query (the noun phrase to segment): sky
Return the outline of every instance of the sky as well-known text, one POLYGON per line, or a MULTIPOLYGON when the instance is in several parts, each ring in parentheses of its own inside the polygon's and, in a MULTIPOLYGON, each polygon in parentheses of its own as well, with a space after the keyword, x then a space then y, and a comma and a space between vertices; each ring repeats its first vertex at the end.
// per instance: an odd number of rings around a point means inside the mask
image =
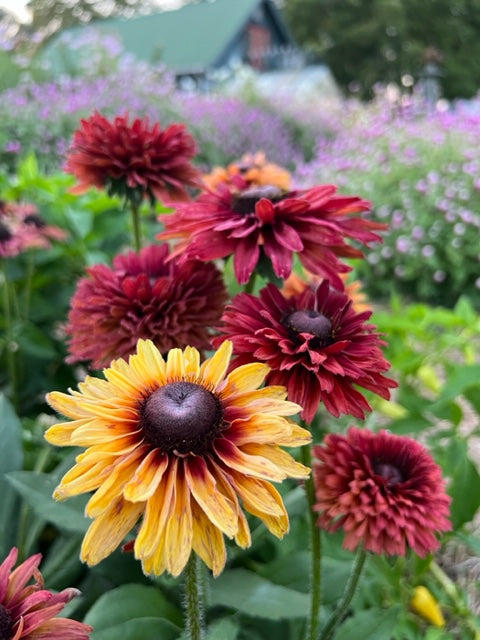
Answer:
MULTIPOLYGON (((27 0, 0 0, 0 8, 4 8, 7 9, 13 13, 22 21, 28 21, 29 17, 29 14, 25 7, 27 3, 27 0)), ((156 0, 158 5, 164 8, 174 7, 180 4, 180 0, 156 0)))

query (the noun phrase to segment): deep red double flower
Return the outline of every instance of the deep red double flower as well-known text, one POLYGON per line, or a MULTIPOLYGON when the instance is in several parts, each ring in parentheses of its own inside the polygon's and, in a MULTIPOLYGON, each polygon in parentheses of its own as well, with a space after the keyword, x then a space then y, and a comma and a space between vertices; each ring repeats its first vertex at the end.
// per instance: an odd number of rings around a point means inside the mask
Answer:
POLYGON ((391 368, 380 349, 383 344, 373 325, 367 323, 372 311, 355 312, 347 295, 330 287, 328 281, 323 281, 316 290, 311 288, 286 299, 274 285, 270 284, 260 291, 259 297, 244 293, 237 295, 222 315, 221 336, 214 338, 215 346, 227 338, 234 343, 235 366, 255 361, 266 363, 272 369, 267 379, 268 384, 281 385, 287 387, 289 399, 303 406, 302 418, 311 422, 321 402, 332 415, 349 414, 361 419, 372 407, 356 387, 370 390, 386 399, 390 397, 390 388, 398 386, 395 381, 381 374, 391 368))
POLYGON ((145 196, 162 200, 177 200, 188 199, 187 186, 198 186, 200 173, 190 162, 198 150, 194 139, 186 130, 185 125, 175 123, 162 130, 158 122, 151 127, 147 118, 143 119, 137 118, 130 124, 128 115, 118 116, 112 122, 100 113, 96 112, 87 119, 81 120, 81 127, 75 131, 64 169, 75 176, 80 183, 72 190, 77 193, 82 193, 91 187, 104 188, 111 194, 116 194, 127 197, 138 204, 145 196))
POLYGON ((157 237, 164 239, 180 238, 175 254, 184 252, 186 257, 207 261, 234 255, 235 276, 240 284, 246 283, 259 263, 270 261, 276 276, 285 279, 291 274, 293 255, 297 254, 304 267, 313 274, 329 278, 335 287, 344 288, 338 273, 350 271, 350 267, 340 261, 338 257, 362 257, 363 251, 346 243, 347 238, 364 245, 382 240, 373 230, 385 229, 385 225, 353 215, 370 210, 370 203, 356 196, 339 195, 334 185, 321 185, 308 190, 284 192, 279 188, 270 186, 257 187, 240 192, 233 192, 224 184, 218 184, 215 191, 205 191, 193 202, 179 204, 174 213, 161 217, 166 230, 157 237))
POLYGON ((189 345, 205 351, 210 348, 210 331, 218 322, 228 295, 221 274, 215 266, 197 261, 189 261, 179 266, 177 260, 168 261, 169 247, 165 244, 145 247, 139 254, 132 252, 115 257, 112 268, 105 265, 95 265, 87 270, 88 276, 81 279, 73 296, 66 330, 70 337, 68 362, 91 361, 94 368, 107 367, 113 358, 126 357, 135 352, 138 338, 151 339, 162 354, 175 347, 183 348, 189 345))
POLYGON ((314 447, 314 455, 317 460, 314 470, 317 503, 315 508, 320 512, 319 525, 332 532, 340 528, 345 531, 344 547, 351 550, 361 544, 368 550, 378 554, 405 555, 407 547, 412 548, 418 555, 423 556, 438 549, 440 545, 435 534, 451 530, 451 525, 448 519, 450 498, 445 492, 445 486, 440 468, 425 448, 413 439, 381 431, 377 433, 352 427, 347 435, 327 434, 323 446, 314 447))

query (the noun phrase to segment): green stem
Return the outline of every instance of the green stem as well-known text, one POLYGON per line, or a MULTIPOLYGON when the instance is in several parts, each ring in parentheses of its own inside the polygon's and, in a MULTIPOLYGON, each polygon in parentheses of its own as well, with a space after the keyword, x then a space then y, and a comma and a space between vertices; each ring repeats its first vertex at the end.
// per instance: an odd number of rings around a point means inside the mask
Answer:
POLYGON ((366 558, 366 553, 362 546, 357 551, 350 575, 346 584, 344 592, 341 599, 337 605, 337 607, 327 622, 320 636, 320 640, 329 640, 333 635, 337 627, 344 617, 348 609, 355 592, 366 558))
MULTIPOLYGON (((312 557, 311 594, 310 615, 305 636, 305 640, 316 640, 318 632, 320 604, 321 600, 321 531, 317 524, 317 515, 314 509, 315 501, 315 490, 312 472, 309 477, 305 480, 305 490, 309 509, 310 531, 310 544, 312 557)), ((302 447, 302 461, 305 466, 312 467, 312 458, 311 449, 308 444, 307 446, 302 447)))
POLYGON ((204 638, 203 620, 203 608, 201 598, 201 589, 198 577, 198 560, 196 554, 192 552, 185 571, 185 609, 187 633, 188 640, 201 640, 204 638))
POLYGON ((252 294, 253 293, 257 275, 256 271, 254 271, 251 276, 249 280, 245 285, 244 288, 244 292, 252 294))
POLYGON ((6 362, 11 390, 11 401, 16 411, 18 407, 17 392, 17 375, 14 346, 11 305, 10 304, 10 290, 7 276, 5 263, 2 263, 0 273, 0 283, 3 293, 4 325, 5 333, 5 344, 6 362))
POLYGON ((139 253, 142 247, 141 232, 141 227, 139 206, 131 202, 131 208, 133 228, 134 244, 135 250, 139 253))
POLYGON ((26 285, 24 295, 24 303, 23 316, 26 322, 28 320, 30 306, 30 302, 32 289, 33 277, 35 269, 35 264, 32 252, 30 252, 27 259, 27 272, 26 285))

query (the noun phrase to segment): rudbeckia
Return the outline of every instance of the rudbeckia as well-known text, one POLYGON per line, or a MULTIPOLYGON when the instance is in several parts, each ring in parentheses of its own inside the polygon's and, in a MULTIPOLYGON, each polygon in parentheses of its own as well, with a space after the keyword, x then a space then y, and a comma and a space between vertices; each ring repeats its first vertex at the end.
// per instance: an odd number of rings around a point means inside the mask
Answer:
POLYGON ((191 347, 171 350, 165 362, 152 342, 139 340, 136 354, 127 361, 116 359, 104 372, 105 380, 89 377, 69 394, 51 392, 47 398, 51 406, 73 420, 55 425, 46 432, 46 439, 54 445, 86 447, 86 451, 78 456, 77 463, 63 478, 54 495, 59 501, 84 492, 95 491, 86 506, 86 515, 94 519, 83 541, 80 558, 92 566, 113 552, 141 518, 135 537, 134 551, 146 574, 160 574, 166 570, 176 576, 183 570, 193 549, 217 576, 227 560, 223 533, 244 548, 250 544, 249 526, 242 508, 261 519, 274 535, 281 537, 288 531, 288 517, 279 493, 272 484, 288 477, 303 478, 310 471, 291 457, 281 446, 300 446, 310 441, 310 434, 287 417, 299 412, 299 406, 286 400, 286 389, 276 386, 260 388, 269 370, 264 364, 253 364, 237 368, 227 375, 232 343, 226 341, 214 355, 200 364, 199 352, 191 347))
POLYGON ((41 554, 32 555, 14 569, 18 555, 17 548, 12 548, 9 554, 0 565, 0 640, 88 640, 92 628, 78 621, 56 616, 61 612, 67 603, 80 593, 77 589, 68 588, 58 593, 53 593, 45 589, 42 576, 38 568, 41 558, 41 554))
POLYGON ((362 257, 362 250, 347 244, 346 238, 365 245, 382 239, 374 232, 386 226, 355 215, 370 210, 370 203, 356 196, 339 195, 334 185, 321 185, 308 190, 285 192, 274 186, 262 186, 235 193, 222 183, 214 191, 203 192, 194 202, 178 204, 174 213, 161 216, 166 229, 158 237, 164 239, 178 238, 180 242, 174 253, 184 253, 186 257, 207 261, 234 255, 235 276, 240 284, 246 283, 259 263, 270 263, 276 276, 285 279, 291 274, 293 255, 297 254, 303 266, 314 274, 329 278, 333 286, 341 289, 343 285, 339 273, 352 270, 338 257, 362 257))
POLYGON ((332 415, 350 414, 361 419, 372 409, 366 398, 356 387, 367 389, 386 399, 390 397, 389 389, 397 386, 395 382, 381 374, 390 368, 380 349, 383 344, 374 326, 367 322, 372 311, 358 313, 353 310, 351 301, 345 293, 331 288, 328 281, 323 281, 316 289, 308 288, 301 293, 287 298, 272 283, 262 289, 258 297, 244 293, 235 296, 231 304, 226 307, 219 330, 221 335, 212 339, 216 346, 225 338, 233 341, 236 366, 255 361, 267 363, 271 370, 267 378, 267 383, 285 385, 289 398, 303 407, 302 416, 308 423, 312 420, 321 402, 332 415))
POLYGON ((95 369, 108 366, 113 358, 127 357, 135 352, 138 338, 151 339, 163 355, 174 347, 183 348, 190 344, 202 351, 210 348, 211 328, 218 323, 227 298, 227 293, 220 271, 211 263, 188 261, 180 266, 177 259, 168 261, 168 244, 146 246, 140 253, 130 252, 116 256, 112 268, 102 264, 87 269, 88 276, 80 279, 71 302, 66 331, 69 336, 69 355, 66 362, 90 361, 95 369))
POLYGON ((81 193, 92 187, 107 189, 108 193, 123 195, 138 204, 146 195, 152 199, 169 200, 188 199, 187 186, 198 186, 200 174, 190 162, 197 152, 196 140, 187 132, 185 125, 176 123, 162 130, 158 122, 151 126, 147 118, 143 119, 137 118, 130 123, 128 114, 115 117, 112 122, 100 113, 96 112, 87 119, 81 120, 81 127, 75 131, 73 141, 68 152, 65 171, 73 174, 78 179, 78 185, 72 190, 77 193, 81 193))
POLYGON ((254 154, 245 154, 239 161, 233 162, 225 168, 221 167, 215 167, 211 173, 203 175, 202 180, 209 189, 214 189, 220 184, 224 184, 229 187, 232 191, 243 191, 252 187, 271 186, 275 186, 286 192, 291 188, 291 178, 290 174, 286 169, 268 161, 263 152, 258 152, 254 154))
POLYGON ((408 546, 422 557, 437 550, 441 546, 435 534, 451 530, 451 525, 448 519, 450 499, 446 492, 441 470, 429 453, 422 445, 410 438, 391 434, 385 431, 374 433, 368 430, 351 427, 346 435, 332 434, 327 435, 323 446, 314 446, 314 455, 317 461, 314 470, 317 503, 316 508, 320 513, 319 525, 329 531, 343 529, 345 533, 344 547, 351 550, 360 545, 376 554, 405 555, 408 546))

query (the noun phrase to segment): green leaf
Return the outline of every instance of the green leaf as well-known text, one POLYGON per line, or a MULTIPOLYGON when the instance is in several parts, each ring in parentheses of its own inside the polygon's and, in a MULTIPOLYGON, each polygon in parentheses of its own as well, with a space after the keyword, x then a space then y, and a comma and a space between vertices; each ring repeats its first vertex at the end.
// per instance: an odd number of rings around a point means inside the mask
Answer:
POLYGON ((436 402, 432 405, 431 410, 435 411, 437 406, 455 400, 458 396, 463 394, 466 390, 473 387, 478 388, 480 377, 480 365, 465 365, 456 367, 448 379, 442 390, 442 393, 436 402))
POLYGON ((55 501, 52 497, 53 492, 58 482, 56 478, 48 474, 25 471, 16 471, 8 474, 6 478, 38 516, 50 522, 59 528, 73 533, 84 534, 92 522, 83 515, 85 506, 89 496, 79 496, 69 499, 67 503, 55 501))
POLYGON ((449 488, 449 492, 452 496, 451 513, 451 518, 454 528, 457 529, 466 523, 471 521, 480 505, 480 475, 475 464, 466 456, 463 460, 460 460, 449 488))
POLYGON ((206 638, 206 640, 236 640, 239 630, 239 626, 238 622, 233 620, 230 618, 224 618, 213 623, 209 628, 206 638))
POLYGON ((18 341, 21 351, 36 358, 47 359, 57 358, 57 353, 53 343, 44 332, 31 323, 28 323, 22 327, 21 331, 18 336, 18 341))
POLYGON ((0 558, 5 558, 15 541, 16 522, 18 518, 18 497, 4 477, 7 473, 21 469, 23 464, 23 453, 21 435, 21 424, 10 403, 4 394, 0 393, 0 493, 1 497, 0 504, 0 523, 4 523, 0 529, 0 558))
POLYGON ((90 211, 86 209, 76 209, 71 207, 67 207, 65 212, 67 218, 73 229, 78 235, 81 238, 85 238, 92 229, 93 221, 93 217, 90 211))
POLYGON ((358 612, 341 624, 335 635, 335 640, 385 640, 390 637, 398 618, 400 607, 396 606, 388 609, 374 608, 358 612))
POLYGON ((224 573, 211 584, 210 603, 214 605, 221 605, 235 609, 251 616, 256 616, 273 620, 296 617, 302 617, 308 614, 310 599, 308 595, 282 586, 276 585, 252 572, 242 569, 233 569, 224 573))
POLYGON ((182 613, 168 601, 160 590, 152 586, 133 584, 126 584, 106 593, 97 600, 87 614, 84 621, 98 631, 109 628, 133 619, 146 618, 164 618, 178 626, 182 625, 182 613))
POLYGON ((156 617, 143 618, 133 619, 102 630, 95 630, 91 635, 91 640, 175 640, 179 635, 180 629, 167 620, 156 617))

